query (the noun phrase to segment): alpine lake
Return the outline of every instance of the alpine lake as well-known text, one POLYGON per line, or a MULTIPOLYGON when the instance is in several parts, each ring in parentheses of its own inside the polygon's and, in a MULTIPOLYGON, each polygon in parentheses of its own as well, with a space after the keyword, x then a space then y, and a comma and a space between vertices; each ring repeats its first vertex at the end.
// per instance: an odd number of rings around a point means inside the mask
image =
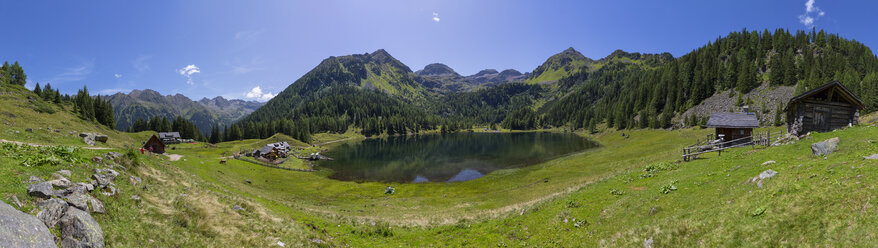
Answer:
POLYGON ((334 159, 318 162, 319 166, 332 170, 331 179, 362 182, 367 181, 411 183, 468 181, 479 178, 495 170, 524 167, 544 162, 556 158, 598 147, 597 143, 577 135, 568 133, 538 132, 523 132, 519 133, 462 133, 415 135, 368 139, 356 142, 342 144, 326 152, 325 155, 334 159))

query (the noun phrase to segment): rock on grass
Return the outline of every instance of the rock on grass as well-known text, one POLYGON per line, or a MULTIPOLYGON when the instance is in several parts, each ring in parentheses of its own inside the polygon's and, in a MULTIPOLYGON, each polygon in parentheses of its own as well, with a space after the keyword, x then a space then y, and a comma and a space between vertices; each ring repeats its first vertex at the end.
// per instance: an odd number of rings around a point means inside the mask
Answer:
POLYGON ((61 247, 84 247, 101 248, 105 247, 103 231, 94 218, 84 211, 74 208, 69 208, 66 214, 61 220, 62 227, 61 234, 62 241, 61 243, 61 247))
POLYGON ((54 237, 44 223, 36 217, 19 211, 8 205, 4 202, 0 200, 0 247, 55 247, 54 237))

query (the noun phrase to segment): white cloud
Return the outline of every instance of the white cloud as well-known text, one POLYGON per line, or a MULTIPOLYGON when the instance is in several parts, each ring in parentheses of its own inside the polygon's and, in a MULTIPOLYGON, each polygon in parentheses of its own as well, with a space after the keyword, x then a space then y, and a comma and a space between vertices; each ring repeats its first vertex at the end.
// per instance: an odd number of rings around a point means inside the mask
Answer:
POLYGON ((249 31, 240 31, 235 33, 235 39, 238 40, 245 40, 249 41, 256 40, 261 36, 264 31, 264 29, 259 29, 261 30, 249 31))
POLYGON ((130 89, 122 89, 116 88, 118 89, 105 89, 98 91, 98 94, 103 95, 111 95, 117 93, 127 93, 131 91, 130 89))
POLYGON ((67 68, 61 73, 56 75, 48 81, 54 83, 58 83, 78 81, 85 79, 93 71, 94 65, 94 59, 89 61, 83 61, 79 64, 75 66, 67 68))
POLYGON ((115 76, 114 77, 118 79, 122 77, 122 74, 117 73, 113 75, 115 76))
POLYGON ((813 26, 815 21, 820 17, 824 16, 825 12, 817 6, 815 4, 815 0, 808 0, 805 4, 806 9, 804 14, 798 16, 799 22, 806 26, 811 27, 813 26))
POLYGON ((433 15, 432 20, 436 22, 440 22, 440 18, 438 13, 434 12, 433 11, 433 15))
POLYGON ((812 26, 812 25, 814 21, 815 20, 811 17, 806 15, 800 15, 799 18, 800 23, 801 23, 806 26, 812 26))
POLYGON ((179 73, 187 78, 187 84, 191 84, 190 85, 194 84, 192 80, 192 75, 201 72, 199 67, 198 67, 193 64, 189 64, 191 65, 186 66, 178 71, 179 73))
POLYGON ((250 90, 251 91, 244 94, 246 98, 256 99, 262 101, 267 101, 271 99, 277 95, 270 93, 272 92, 263 93, 259 85, 250 90))
POLYGON ((147 55, 141 55, 136 59, 132 61, 132 66, 139 72, 144 72, 150 69, 149 65, 145 62, 148 60, 153 56, 147 55))

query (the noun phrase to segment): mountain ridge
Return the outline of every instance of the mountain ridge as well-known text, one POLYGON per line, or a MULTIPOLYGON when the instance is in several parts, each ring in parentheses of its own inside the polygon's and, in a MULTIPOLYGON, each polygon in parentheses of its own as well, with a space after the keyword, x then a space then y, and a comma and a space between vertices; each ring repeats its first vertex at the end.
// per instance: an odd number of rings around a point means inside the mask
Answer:
POLYGON ((222 126, 232 124, 263 105, 259 102, 236 99, 226 99, 220 96, 210 99, 206 97, 198 101, 194 101, 182 94, 164 95, 152 89, 144 89, 142 90, 133 90, 128 93, 116 93, 104 97, 113 105, 115 118, 117 124, 116 129, 125 130, 134 124, 137 119, 149 120, 153 117, 164 117, 170 119, 181 116, 193 122, 203 134, 209 132, 212 126, 217 125, 222 126))

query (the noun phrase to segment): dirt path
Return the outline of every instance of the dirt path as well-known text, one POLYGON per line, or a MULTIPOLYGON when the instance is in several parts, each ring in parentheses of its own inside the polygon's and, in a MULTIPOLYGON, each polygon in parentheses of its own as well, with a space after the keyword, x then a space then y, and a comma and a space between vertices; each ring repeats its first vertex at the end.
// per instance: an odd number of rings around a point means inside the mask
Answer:
MULTIPOLYGON (((18 145, 27 145, 37 147, 42 147, 53 146, 51 145, 35 144, 16 141, 11 141, 3 139, 0 139, 0 143, 10 143, 18 145)), ((97 150, 101 150, 110 149, 112 148, 104 147, 83 146, 77 146, 84 149, 97 150)))
POLYGON ((172 161, 176 161, 180 160, 183 156, 184 155, 172 154, 163 154, 168 157, 169 157, 169 160, 172 161))

